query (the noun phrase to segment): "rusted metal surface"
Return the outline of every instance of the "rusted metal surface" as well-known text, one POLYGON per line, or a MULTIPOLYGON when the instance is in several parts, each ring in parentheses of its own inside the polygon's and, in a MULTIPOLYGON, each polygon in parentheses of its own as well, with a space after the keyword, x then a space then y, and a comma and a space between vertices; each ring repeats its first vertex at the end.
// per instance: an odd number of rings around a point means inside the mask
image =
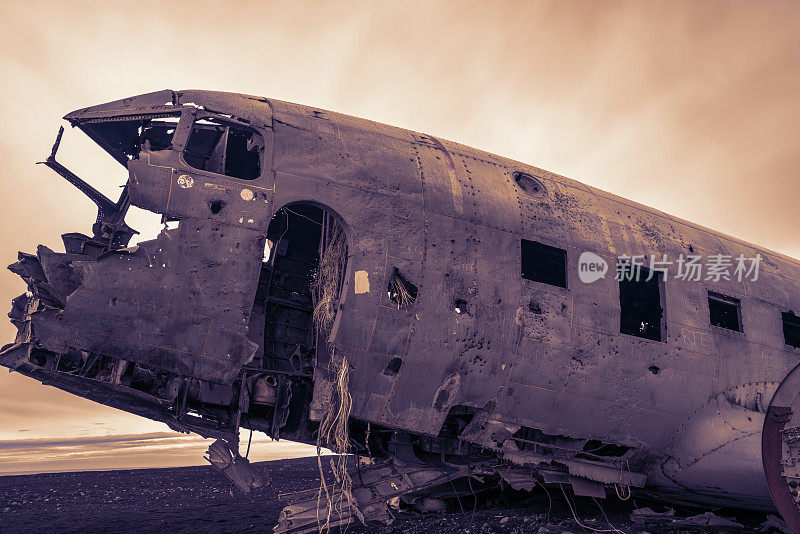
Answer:
MULTIPOLYGON (((22 254, 11 268, 28 283, 29 292, 14 300, 10 316, 20 333, 0 356, 1 364, 56 387, 190 431, 236 443, 240 426, 265 431, 270 435, 310 443, 336 394, 336 362, 349 362, 350 438, 358 455, 419 461, 436 466, 469 466, 490 460, 510 468, 534 469, 537 482, 567 483, 585 494, 644 492, 674 500, 765 509, 774 508, 762 465, 762 431, 771 397, 798 361, 800 350, 784 342, 780 316, 800 307, 800 263, 538 168, 425 135, 326 111, 255 96, 199 91, 161 91, 75 111, 65 117, 126 167, 129 177, 119 201, 103 200, 51 156, 47 164, 94 199, 99 211, 93 235, 64 234, 64 254, 40 246, 35 255, 22 254), (586 251, 614 266, 619 255, 719 254, 763 258, 759 281, 674 280, 672 270, 660 290, 647 336, 621 333, 620 285, 612 275, 582 284, 575 265, 586 251), (315 288, 329 243, 339 230, 345 234, 344 260, 329 325, 322 331, 315 326, 315 288), (538 243, 536 251, 563 251, 567 273, 543 283, 521 266, 522 240, 538 243), (158 213, 173 224, 156 238, 126 249, 132 231, 123 222, 128 204, 158 213), (709 324, 708 293, 734 295, 741 308, 742 332, 709 324)), ((500 481, 499 471, 490 471, 486 479, 500 481)))
POLYGON ((778 510, 793 533, 800 531, 800 473, 800 452, 798 448, 800 441, 800 401, 800 367, 796 367, 783 381, 775 393, 765 417, 762 438, 762 459, 765 474, 770 493, 778 510))
POLYGON ((794 533, 800 530, 800 511, 795 500, 795 495, 783 477, 782 460, 783 441, 781 437, 785 424, 791 417, 791 410, 785 407, 770 406, 763 432, 763 461, 765 473, 772 497, 779 511, 794 533))

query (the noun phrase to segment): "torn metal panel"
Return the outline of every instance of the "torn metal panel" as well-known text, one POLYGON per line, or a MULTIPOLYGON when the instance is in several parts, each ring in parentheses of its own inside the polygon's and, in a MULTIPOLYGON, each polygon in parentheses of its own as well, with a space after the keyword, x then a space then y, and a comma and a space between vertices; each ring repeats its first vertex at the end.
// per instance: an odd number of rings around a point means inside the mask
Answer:
POLYGON ((559 463, 565 464, 571 474, 580 477, 597 482, 608 484, 615 484, 640 488, 645 487, 647 476, 642 474, 632 472, 628 470, 576 460, 563 460, 559 463))
POLYGON ((605 498, 606 494, 603 485, 595 481, 577 477, 571 477, 570 482, 573 492, 577 496, 583 496, 599 498, 605 498))
POLYGON ((518 470, 506 470, 499 473, 502 479, 502 480, 510 485, 513 489, 517 490, 532 491, 539 482, 536 479, 531 472, 525 472, 518 470))
POLYGON ((135 250, 110 253, 98 258, 78 289, 68 298, 63 312, 55 313, 45 310, 31 314, 32 321, 43 348, 54 351, 83 350, 103 354, 124 353, 126 359, 182 375, 225 383, 233 380, 242 365, 252 359, 257 347, 247 339, 244 322, 249 314, 252 297, 247 288, 257 271, 256 243, 243 231, 235 228, 222 229, 209 222, 193 223, 186 219, 177 230, 162 233, 156 240, 140 243, 135 250), (229 248, 250 249, 250 254, 231 258, 223 256, 227 242, 229 248), (187 300, 158 298, 170 291, 189 296, 187 300), (218 247, 205 249, 197 244, 207 239, 216 240, 218 247), (239 279, 236 283, 225 281, 232 275, 239 279))
POLYGON ((214 468, 218 470, 244 493, 248 493, 253 489, 269 483, 269 476, 264 473, 259 469, 251 465, 247 459, 239 455, 237 450, 232 451, 227 443, 218 439, 209 447, 206 459, 214 468))

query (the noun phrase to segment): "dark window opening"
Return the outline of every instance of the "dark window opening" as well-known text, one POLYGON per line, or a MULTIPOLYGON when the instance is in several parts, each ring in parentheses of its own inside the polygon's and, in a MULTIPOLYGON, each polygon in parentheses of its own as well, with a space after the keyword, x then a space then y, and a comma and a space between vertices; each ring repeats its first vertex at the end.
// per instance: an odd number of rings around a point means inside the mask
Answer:
POLYGON ((632 449, 626 446, 602 442, 599 440, 591 439, 586 442, 582 448, 582 452, 578 454, 574 457, 592 460, 599 460, 597 457, 608 458, 620 458, 626 455, 632 449))
POLYGON ((783 328, 785 343, 790 346, 797 348, 800 348, 800 317, 796 316, 792 311, 782 313, 783 328))
POLYGON ((183 154, 186 163, 193 168, 248 180, 254 179, 261 175, 261 155, 264 149, 264 142, 262 136, 254 129, 208 118, 196 121, 183 154))
POLYGON ((164 117, 162 118, 157 118, 142 122, 139 129, 140 135, 140 148, 148 149, 152 151, 166 150, 172 147, 172 140, 180 117, 164 117))
POLYGON ((741 311, 741 304, 739 299, 722 295, 721 294, 709 291, 708 294, 708 299, 710 318, 710 324, 716 326, 739 332, 742 332, 741 311))
POLYGON ((521 276, 526 279, 559 287, 566 288, 566 251, 562 249, 536 242, 522 239, 521 244, 521 276))
POLYGON ((628 264, 619 266, 620 278, 619 282, 621 315, 620 329, 621 333, 656 341, 662 341, 662 326, 663 310, 661 302, 661 284, 663 273, 655 272, 652 276, 648 268, 628 264))
POLYGON ((439 432, 439 437, 452 438, 457 438, 466 428, 471 422, 477 411, 475 408, 464 405, 453 405, 450 409, 439 432))

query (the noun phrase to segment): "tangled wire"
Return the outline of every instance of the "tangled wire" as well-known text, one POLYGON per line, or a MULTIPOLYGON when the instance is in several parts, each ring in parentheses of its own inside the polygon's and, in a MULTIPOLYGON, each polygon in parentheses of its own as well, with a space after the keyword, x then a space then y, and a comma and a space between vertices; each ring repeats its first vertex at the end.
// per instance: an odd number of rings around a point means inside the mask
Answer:
POLYGON ((398 309, 406 307, 415 302, 417 296, 417 292, 415 287, 402 277, 397 268, 396 267, 393 275, 389 282, 388 289, 388 295, 389 299, 397 304, 398 309))
POLYGON ((319 271, 311 286, 315 304, 313 314, 314 322, 320 332, 326 334, 330 332, 337 310, 341 283, 346 265, 347 255, 346 239, 342 227, 334 222, 329 234, 329 239, 321 259, 319 271))
MULTIPOLYGON (((353 403, 349 391, 349 365, 345 355, 337 362, 334 346, 329 343, 329 374, 336 377, 331 393, 328 407, 320 425, 317 437, 317 456, 320 475, 320 487, 318 493, 317 517, 320 534, 330 531, 332 515, 339 520, 356 510, 352 495, 352 481, 347 470, 347 460, 350 448, 348 421, 353 403), (321 458, 321 449, 326 446, 338 454, 336 461, 331 461, 334 479, 330 486, 326 481, 321 458), (324 513, 322 503, 323 495, 325 499, 324 513)), ((347 249, 344 231, 332 217, 322 231, 327 239, 321 259, 318 273, 312 284, 312 292, 315 304, 313 315, 315 325, 321 338, 328 339, 337 312, 342 282, 346 266, 347 249)))
MULTIPOLYGON (((320 533, 327 532, 330 527, 331 517, 334 513, 339 518, 346 517, 347 513, 353 511, 355 505, 352 495, 352 481, 347 470, 347 460, 350 449, 348 421, 352 405, 348 388, 349 376, 349 365, 345 355, 336 371, 336 381, 332 392, 330 405, 320 426, 317 438, 317 456, 320 475, 320 488, 318 494, 317 516, 320 533), (339 455, 336 461, 331 460, 334 481, 330 488, 326 483, 321 460, 321 448, 325 444, 339 455), (325 518, 321 517, 320 510, 323 493, 325 497, 325 518)), ((331 365, 335 365, 332 354, 331 365)))

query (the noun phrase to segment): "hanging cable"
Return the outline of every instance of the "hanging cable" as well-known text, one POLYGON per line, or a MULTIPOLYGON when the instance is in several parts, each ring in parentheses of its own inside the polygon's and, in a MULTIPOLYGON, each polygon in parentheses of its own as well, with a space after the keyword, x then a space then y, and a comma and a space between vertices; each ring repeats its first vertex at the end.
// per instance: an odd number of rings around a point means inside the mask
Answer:
POLYGON ((593 497, 592 498, 592 499, 598 507, 603 515, 604 518, 607 523, 614 531, 615 532, 619 534, 625 534, 624 532, 618 529, 613 525, 612 525, 600 503, 593 497))
MULTIPOLYGON (((245 458, 249 460, 249 454, 251 446, 253 431, 252 427, 251 426, 246 453, 245 458)), ((249 423, 249 416, 248 418, 248 425, 249 423)))
POLYGON ((461 502, 460 496, 457 491, 454 484, 452 479, 450 479, 450 483, 460 507, 461 512, 464 516, 466 519, 467 515, 461 502))
POLYGON ((614 483, 614 486, 617 497, 622 501, 628 501, 632 495, 632 489, 628 486, 620 484, 614 483), (620 488, 624 488, 621 494, 620 488), (627 490, 627 493, 624 491, 627 490))
POLYGON ((540 482, 535 478, 534 477, 534 482, 540 486, 545 492, 548 498, 549 503, 548 505, 548 509, 547 516, 549 519, 552 508, 552 498, 550 494, 548 489, 540 482))
MULTIPOLYGON (((619 532, 618 530, 604 529, 598 529, 582 524, 577 517, 576 511, 575 510, 563 487, 563 484, 558 484, 563 494, 575 521, 581 528, 595 532, 619 532)), ((574 507, 577 508, 577 503, 574 507)))

